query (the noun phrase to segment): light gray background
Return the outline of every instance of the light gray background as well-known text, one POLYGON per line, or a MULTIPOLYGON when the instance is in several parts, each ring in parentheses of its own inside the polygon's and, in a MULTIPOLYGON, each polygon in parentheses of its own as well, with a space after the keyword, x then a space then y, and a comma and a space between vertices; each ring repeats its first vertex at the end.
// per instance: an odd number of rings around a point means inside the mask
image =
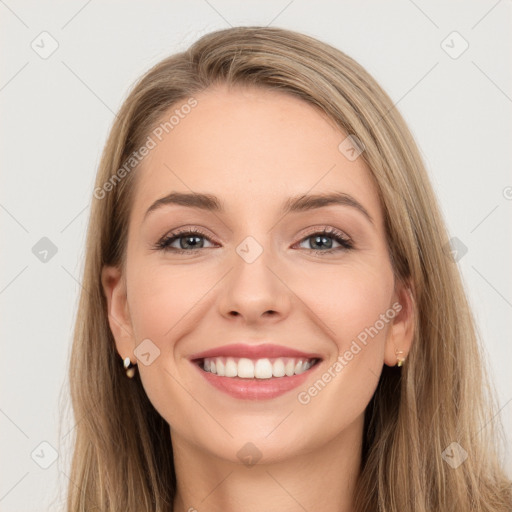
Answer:
MULTIPOLYGON (((1 329, 1 396, 0 405, 1 451, 0 510, 12 512, 57 510, 64 497, 56 489, 68 486, 69 438, 75 422, 68 416, 59 432, 59 419, 64 413, 58 398, 67 378, 66 372, 78 293, 90 199, 101 150, 116 112, 134 80, 152 65, 171 53, 181 50, 204 33, 233 25, 269 25, 297 30, 331 43, 364 65, 398 105, 419 144, 451 233, 469 249, 458 262, 478 321, 498 395, 501 420, 508 433, 512 432, 511 339, 512 319, 511 232, 512 186, 510 142, 512 138, 511 2, 373 1, 250 1, 204 0, 165 2, 102 2, 98 0, 57 2, 0 0, 2 57, 0 83, 2 153, 0 207, 2 241, 0 283, 1 329), (48 237, 59 251, 44 264, 31 250, 42 237, 48 237), (51 37, 58 42, 57 50, 45 60, 31 47, 31 43, 42 52, 51 49, 51 37), (452 32, 457 31, 470 47, 456 59, 465 42, 452 32), (39 466, 52 463, 52 449, 58 451, 58 459, 46 469, 39 466), (46 30, 52 37, 39 35, 46 30)), ((510 447, 502 452, 510 474, 512 470, 510 447)))

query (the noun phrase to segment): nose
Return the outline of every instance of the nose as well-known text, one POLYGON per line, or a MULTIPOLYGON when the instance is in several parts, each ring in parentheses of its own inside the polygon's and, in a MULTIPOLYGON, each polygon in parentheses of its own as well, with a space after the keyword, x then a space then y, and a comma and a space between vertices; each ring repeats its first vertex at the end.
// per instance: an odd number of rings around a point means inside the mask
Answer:
POLYGON ((283 278, 275 268, 275 260, 270 260, 270 251, 264 250, 260 256, 254 261, 249 263, 237 254, 234 255, 233 267, 224 280, 218 303, 219 313, 231 321, 236 320, 245 324, 272 323, 281 321, 289 315, 292 300, 290 288, 288 288, 283 278))

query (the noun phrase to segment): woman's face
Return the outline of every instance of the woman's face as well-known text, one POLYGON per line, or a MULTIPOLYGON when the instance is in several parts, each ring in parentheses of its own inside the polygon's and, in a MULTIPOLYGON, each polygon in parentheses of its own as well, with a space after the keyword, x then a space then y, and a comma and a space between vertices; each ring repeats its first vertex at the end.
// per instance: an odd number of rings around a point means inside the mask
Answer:
POLYGON ((355 427, 361 431, 363 413, 375 390, 383 364, 395 365, 397 349, 407 352, 410 335, 409 295, 395 285, 378 196, 367 167, 345 136, 310 105, 295 97, 268 90, 217 87, 196 95, 197 106, 180 110, 179 121, 151 136, 155 143, 139 169, 130 220, 125 274, 114 268, 104 268, 103 280, 109 304, 110 322, 119 354, 137 362, 144 389, 155 408, 170 425, 173 438, 221 458, 238 462, 247 455, 273 461, 314 450, 355 427), (335 195, 340 201, 306 200, 302 197, 335 195))

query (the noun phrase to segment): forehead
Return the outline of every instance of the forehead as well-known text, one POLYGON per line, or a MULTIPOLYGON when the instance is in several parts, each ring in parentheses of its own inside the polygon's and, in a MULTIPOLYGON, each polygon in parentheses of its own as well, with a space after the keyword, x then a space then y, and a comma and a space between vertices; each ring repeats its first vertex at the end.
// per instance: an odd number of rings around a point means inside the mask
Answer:
POLYGON ((252 214, 263 215, 279 209, 287 197, 303 194, 341 191, 356 197, 378 221, 381 217, 378 196, 370 172, 362 158, 351 161, 339 147, 347 135, 315 107, 297 97, 273 90, 258 88, 217 86, 194 96, 197 103, 194 107, 180 110, 187 100, 174 105, 162 119, 162 123, 172 120, 158 136, 152 135, 155 145, 136 172, 136 187, 131 220, 141 223, 146 211, 155 200, 174 191, 208 193, 220 197, 227 208, 239 212, 241 207, 252 214))

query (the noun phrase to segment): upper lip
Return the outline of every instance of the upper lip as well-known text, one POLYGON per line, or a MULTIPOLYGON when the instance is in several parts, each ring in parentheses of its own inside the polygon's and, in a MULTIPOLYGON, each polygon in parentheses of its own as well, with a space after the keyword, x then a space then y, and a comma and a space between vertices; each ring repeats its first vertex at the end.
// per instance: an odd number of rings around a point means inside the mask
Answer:
POLYGON ((292 358, 321 359, 320 355, 316 353, 307 353, 281 345, 271 344, 247 345, 249 344, 231 344, 217 347, 189 356, 189 360, 197 360, 206 358, 221 357, 230 357, 256 359, 271 358, 288 357, 292 358))

